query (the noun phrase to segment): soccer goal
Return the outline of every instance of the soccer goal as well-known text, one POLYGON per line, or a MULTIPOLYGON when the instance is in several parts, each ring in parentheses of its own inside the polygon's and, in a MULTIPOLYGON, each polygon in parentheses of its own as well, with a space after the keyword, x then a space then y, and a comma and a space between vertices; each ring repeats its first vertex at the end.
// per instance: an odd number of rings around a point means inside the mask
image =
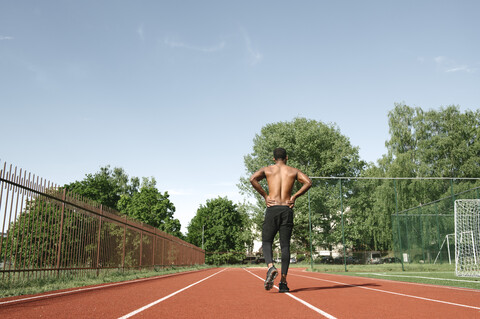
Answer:
POLYGON ((453 263, 451 261, 450 244, 449 236, 455 237, 455 234, 447 234, 445 237, 445 238, 442 243, 437 255, 435 259, 434 264, 436 264, 439 257, 445 244, 445 242, 447 243, 446 247, 448 254, 449 264, 453 263))
POLYGON ((455 251, 456 273, 457 276, 471 277, 480 277, 480 200, 476 199, 464 199, 455 201, 455 251))

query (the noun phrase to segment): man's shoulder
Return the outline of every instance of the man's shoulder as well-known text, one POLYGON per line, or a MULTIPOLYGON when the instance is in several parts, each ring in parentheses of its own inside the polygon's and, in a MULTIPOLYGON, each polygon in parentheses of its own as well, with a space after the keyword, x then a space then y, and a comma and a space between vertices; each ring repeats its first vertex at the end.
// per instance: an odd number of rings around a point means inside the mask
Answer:
POLYGON ((286 168, 290 171, 295 172, 299 172, 300 170, 294 167, 290 166, 286 166, 286 168))
POLYGON ((261 169, 261 170, 266 171, 271 171, 275 169, 275 165, 269 165, 271 166, 266 166, 261 169))

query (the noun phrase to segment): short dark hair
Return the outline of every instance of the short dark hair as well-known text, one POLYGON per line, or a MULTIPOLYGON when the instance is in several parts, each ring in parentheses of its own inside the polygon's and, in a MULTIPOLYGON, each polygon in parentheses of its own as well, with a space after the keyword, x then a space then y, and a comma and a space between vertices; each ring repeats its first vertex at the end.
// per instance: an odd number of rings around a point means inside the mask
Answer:
POLYGON ((285 160, 287 156, 287 153, 285 149, 283 148, 277 148, 273 151, 274 159, 277 160, 285 160))

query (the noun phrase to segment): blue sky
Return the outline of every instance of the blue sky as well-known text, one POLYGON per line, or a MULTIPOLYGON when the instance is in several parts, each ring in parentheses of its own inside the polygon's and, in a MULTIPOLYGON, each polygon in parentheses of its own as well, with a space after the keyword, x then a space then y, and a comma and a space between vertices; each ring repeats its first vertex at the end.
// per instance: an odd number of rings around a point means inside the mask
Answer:
POLYGON ((184 232, 196 209, 209 198, 226 196, 235 201, 241 201, 236 185, 244 173, 243 156, 251 152, 255 135, 268 123, 291 120, 298 116, 336 124, 355 146, 359 146, 362 159, 374 162, 386 152, 384 144, 388 137, 387 113, 399 102, 429 110, 454 104, 465 110, 478 109, 480 98, 480 1, 135 1, 0 1, 0 161, 16 165, 58 184, 84 179, 85 174, 97 172, 101 166, 123 167, 130 176, 154 176, 159 189, 170 193, 184 232))

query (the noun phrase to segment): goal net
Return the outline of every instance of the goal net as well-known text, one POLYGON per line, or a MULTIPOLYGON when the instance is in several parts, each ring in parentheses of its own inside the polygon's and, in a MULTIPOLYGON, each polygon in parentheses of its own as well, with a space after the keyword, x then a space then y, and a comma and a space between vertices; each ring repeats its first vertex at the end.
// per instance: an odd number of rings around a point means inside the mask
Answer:
POLYGON ((455 200, 455 251, 456 273, 457 276, 471 277, 480 277, 480 200, 470 199, 455 200))

